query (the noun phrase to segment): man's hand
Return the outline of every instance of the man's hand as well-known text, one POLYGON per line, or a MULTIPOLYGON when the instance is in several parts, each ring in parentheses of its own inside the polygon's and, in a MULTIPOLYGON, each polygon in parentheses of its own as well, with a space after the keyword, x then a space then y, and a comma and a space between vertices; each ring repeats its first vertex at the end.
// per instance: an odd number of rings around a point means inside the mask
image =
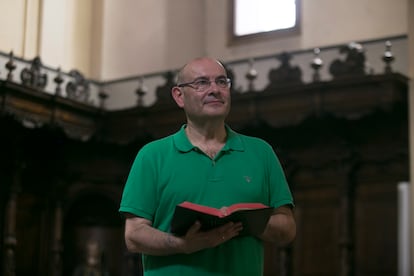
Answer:
POLYGON ((192 253, 206 248, 210 248, 215 247, 235 237, 239 234, 242 229, 242 224, 239 222, 235 223, 231 222, 208 231, 201 231, 201 224, 197 221, 189 229, 185 235, 181 237, 183 240, 183 253, 192 253))
POLYGON ((208 231, 201 231, 201 225, 199 222, 195 222, 189 229, 185 235, 179 237, 172 234, 161 231, 153 227, 151 221, 141 217, 137 217, 132 215, 128 215, 126 220, 125 229, 125 240, 127 248, 131 252, 148 254, 149 255, 167 255, 184 253, 182 254, 188 254, 202 250, 207 248, 211 248, 219 245, 231 239, 239 234, 242 229, 242 225, 239 221, 238 223, 231 222, 208 231))

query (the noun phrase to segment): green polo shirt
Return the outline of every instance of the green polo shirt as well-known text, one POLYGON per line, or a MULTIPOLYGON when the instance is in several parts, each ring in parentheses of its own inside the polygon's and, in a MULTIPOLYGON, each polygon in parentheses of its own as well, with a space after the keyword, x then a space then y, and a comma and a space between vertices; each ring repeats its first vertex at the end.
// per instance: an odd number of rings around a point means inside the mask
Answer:
MULTIPOLYGON (((184 201, 188 201, 217 208, 243 202, 260 202, 269 206, 278 207, 284 205, 293 205, 293 199, 280 164, 271 146, 262 139, 239 134, 227 127, 227 141, 225 145, 213 160, 196 147, 192 146, 185 133, 185 124, 177 133, 149 143, 140 150, 133 164, 124 189, 119 211, 133 214, 151 220, 154 227, 168 233, 172 216, 176 205, 184 201)), ((263 244, 258 238, 248 236, 235 238, 217 247, 200 251, 194 254, 179 254, 167 256, 159 256, 143 255, 144 274, 149 276, 174 275, 186 276, 229 275, 233 276, 242 275, 254 276, 263 274, 263 244)))

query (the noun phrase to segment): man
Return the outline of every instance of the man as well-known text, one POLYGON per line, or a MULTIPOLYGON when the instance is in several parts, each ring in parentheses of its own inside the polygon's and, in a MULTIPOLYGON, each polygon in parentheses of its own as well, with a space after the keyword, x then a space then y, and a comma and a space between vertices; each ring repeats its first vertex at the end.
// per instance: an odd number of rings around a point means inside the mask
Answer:
POLYGON ((125 239, 128 250, 143 253, 144 275, 182 276, 226 275, 233 276, 241 275, 258 276, 263 274, 263 241, 273 242, 280 246, 288 245, 294 238, 297 231, 292 211, 293 200, 281 166, 270 145, 261 139, 245 136, 235 132, 226 125, 225 120, 230 110, 230 81, 222 64, 215 59, 204 57, 192 60, 179 71, 176 86, 172 88, 172 95, 178 106, 184 110, 187 121, 177 133, 148 144, 140 150, 132 166, 122 197, 120 211, 126 215, 125 232, 125 239), (274 211, 263 233, 258 236, 237 236, 243 227, 240 222, 232 222, 208 231, 200 231, 201 224, 197 221, 182 237, 170 234, 169 229, 175 206, 184 201, 190 201, 194 203, 220 208, 242 202, 258 202, 274 207, 274 211))

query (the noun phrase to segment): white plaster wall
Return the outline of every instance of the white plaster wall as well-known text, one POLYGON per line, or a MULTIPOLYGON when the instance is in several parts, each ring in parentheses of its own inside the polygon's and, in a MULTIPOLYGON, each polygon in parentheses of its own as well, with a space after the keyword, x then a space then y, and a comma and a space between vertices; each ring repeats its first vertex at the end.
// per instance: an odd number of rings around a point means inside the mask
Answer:
POLYGON ((23 42, 24 24, 24 0, 9 0, 7 1, 0 1, 0 9, 2 16, 0 16, 0 26, 3 26, 0 29, 0 44, 1 50, 5 52, 9 52, 13 49, 16 54, 21 54, 22 46, 23 42), (7 28, 4 26, 8 26, 7 28))
POLYGON ((303 48, 316 47, 321 41, 325 45, 329 45, 341 43, 346 43, 350 41, 368 40, 390 36, 405 34, 407 33, 407 10, 408 0, 350 0, 342 1, 320 0, 314 0, 310 1, 302 0, 304 4, 303 27, 304 27, 303 38, 303 48))
POLYGON ((26 58, 33 58, 38 52, 38 29, 39 21, 39 0, 33 0, 29 1, 25 0, 0 0, 0 50, 7 53, 11 52, 12 50, 15 56, 26 58))
POLYGON ((44 64, 53 68, 61 67, 65 71, 75 68, 81 71, 86 77, 104 81, 108 81, 178 68, 189 59, 196 56, 207 55, 218 57, 224 61, 232 61, 252 57, 275 54, 284 51, 291 51, 386 37, 407 33, 408 0, 346 0, 341 1, 321 0, 302 0, 302 29, 300 35, 233 46, 228 46, 228 15, 229 1, 217 0, 118 0, 30 0, 0 0, 0 8, 2 12, 0 23, 8 28, 0 28, 0 50, 7 52, 14 50, 16 56, 31 59, 23 49, 35 49, 39 43, 39 53, 44 64), (25 22, 36 23, 36 9, 29 6, 39 6, 42 2, 39 31, 36 36, 36 27, 25 28, 25 22))
POLYGON ((124 0, 122 1, 105 1, 104 12, 103 30, 102 71, 99 79, 108 80, 154 72, 158 72, 179 66, 186 59, 191 56, 205 54, 204 39, 205 41, 203 1, 185 0, 176 0, 172 1, 166 0, 124 0))
POLYGON ((93 1, 90 20, 91 20, 92 31, 90 39, 91 40, 90 47, 90 71, 88 76, 93 79, 99 80, 102 73, 102 69, 103 55, 102 56, 103 49, 103 45, 104 11, 103 13, 104 5, 104 1, 100 0, 91 0, 93 1))
POLYGON ((68 28, 67 26, 69 22, 68 17, 65 11, 67 10, 67 1, 60 0, 56 1, 52 0, 44 0, 42 15, 42 22, 40 28, 41 37, 40 48, 40 56, 44 64, 57 68, 60 67, 64 70, 69 70, 71 66, 67 64, 68 52, 68 28))
POLYGON ((102 67, 103 71, 99 79, 110 80, 162 71, 177 68, 193 56, 208 55, 215 56, 225 61, 229 61, 289 51, 334 45, 354 41, 364 41, 407 33, 407 12, 408 0, 352 0, 342 1, 320 0, 302 0, 302 29, 299 35, 277 39, 253 42, 245 45, 228 46, 228 27, 229 1, 215 0, 176 0, 172 1, 164 0, 125 0, 121 2, 105 1, 103 57, 102 67))
POLYGON ((207 47, 206 51, 209 55, 216 56, 228 61, 272 54, 284 51, 293 51, 301 49, 308 49, 358 41, 363 41, 397 35, 407 34, 407 12, 408 0, 344 0, 340 1, 324 0, 302 0, 301 18, 302 28, 300 34, 283 38, 257 41, 243 45, 228 46, 227 30, 229 1, 207 0, 206 7, 207 47))
POLYGON ((42 19, 39 36, 41 41, 39 54, 44 64, 56 68, 61 67, 63 71, 69 71, 75 68, 90 78, 91 64, 92 22, 91 17, 93 0, 43 0, 42 19))

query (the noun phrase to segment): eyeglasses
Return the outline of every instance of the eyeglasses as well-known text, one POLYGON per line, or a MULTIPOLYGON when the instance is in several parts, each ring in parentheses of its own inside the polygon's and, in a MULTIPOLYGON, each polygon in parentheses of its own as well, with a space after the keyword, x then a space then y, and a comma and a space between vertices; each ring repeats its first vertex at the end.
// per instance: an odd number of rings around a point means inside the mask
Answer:
MULTIPOLYGON (((211 81, 208 79, 198 79, 191 82, 177 84, 178 87, 190 87, 196 91, 198 92, 202 92, 208 89, 213 81, 211 81)), ((223 88, 230 88, 231 84, 231 78, 220 77, 214 80, 214 81, 218 87, 223 88)))

